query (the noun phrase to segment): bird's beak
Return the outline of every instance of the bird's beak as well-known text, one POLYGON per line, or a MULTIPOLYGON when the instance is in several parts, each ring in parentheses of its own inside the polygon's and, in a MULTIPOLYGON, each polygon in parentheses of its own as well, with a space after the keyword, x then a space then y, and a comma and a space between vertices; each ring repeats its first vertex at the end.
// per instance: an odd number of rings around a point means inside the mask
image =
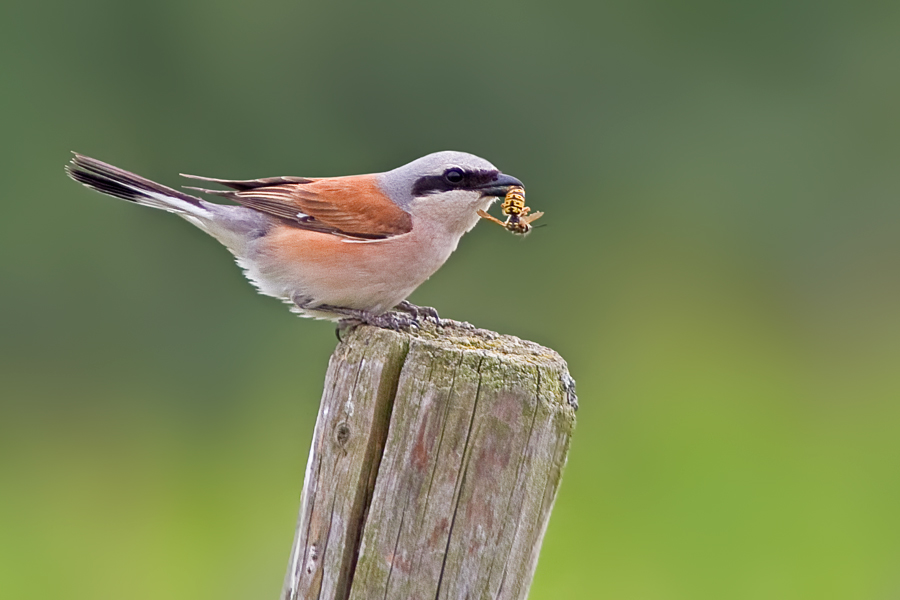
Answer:
POLYGON ((505 196, 510 187, 516 186, 520 187, 524 187, 522 183, 516 178, 501 173, 495 180, 487 183, 479 188, 483 196, 490 196, 501 197, 505 196))

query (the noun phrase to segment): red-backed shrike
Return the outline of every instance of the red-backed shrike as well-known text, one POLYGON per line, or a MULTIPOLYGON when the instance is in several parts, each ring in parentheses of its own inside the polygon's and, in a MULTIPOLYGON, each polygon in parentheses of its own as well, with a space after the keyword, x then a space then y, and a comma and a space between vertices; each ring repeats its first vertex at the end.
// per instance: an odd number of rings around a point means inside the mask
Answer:
MULTIPOLYGON (((512 186, 522 186, 520 180, 502 173, 489 162, 471 154, 447 151, 428 155, 385 173, 326 178, 278 177, 250 180, 229 180, 186 176, 229 187, 230 191, 197 190, 218 195, 236 202, 237 206, 209 202, 162 185, 94 159, 77 154, 66 168, 70 177, 87 186, 108 195, 177 214, 220 241, 234 255, 239 266, 261 293, 284 300, 300 315, 323 319, 360 321, 393 328, 410 321, 388 311, 396 306, 417 318, 419 310, 404 300, 444 263, 457 246, 459 239, 479 222, 478 210, 485 210, 512 186)), ((426 311, 436 319, 436 311, 426 311)))

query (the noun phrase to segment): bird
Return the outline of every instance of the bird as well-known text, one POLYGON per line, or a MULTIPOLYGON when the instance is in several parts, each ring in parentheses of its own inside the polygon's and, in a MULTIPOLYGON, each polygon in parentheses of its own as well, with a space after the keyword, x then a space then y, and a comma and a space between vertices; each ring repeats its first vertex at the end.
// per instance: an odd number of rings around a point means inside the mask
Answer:
POLYGON ((384 173, 318 178, 289 176, 244 180, 230 180, 181 174, 185 177, 229 189, 217 190, 185 186, 191 190, 223 198, 235 204, 208 201, 76 152, 65 168, 69 177, 95 191, 138 204, 174 213, 215 238, 233 254, 240 269, 261 294, 281 299, 301 316, 338 322, 338 328, 363 323, 396 330, 429 318, 441 323, 436 309, 412 305, 406 298, 445 263, 463 236, 477 224, 482 212, 511 188, 524 186, 519 179, 503 173, 487 160, 465 152, 445 151, 432 153, 384 173))

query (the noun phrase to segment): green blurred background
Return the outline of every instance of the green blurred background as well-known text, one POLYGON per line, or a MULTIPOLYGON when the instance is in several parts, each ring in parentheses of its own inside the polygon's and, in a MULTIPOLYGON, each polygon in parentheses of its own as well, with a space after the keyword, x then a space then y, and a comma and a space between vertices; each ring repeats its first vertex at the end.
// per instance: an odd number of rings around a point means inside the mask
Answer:
POLYGON ((0 7, 3 209, 0 231, 0 597, 14 599, 275 599, 286 567, 306 456, 328 356, 336 345, 331 324, 297 319, 275 300, 256 295, 218 243, 173 216, 104 198, 64 178, 63 165, 73 149, 176 186, 178 171, 230 178, 339 175, 387 170, 428 152, 452 148, 482 155, 526 183, 530 206, 547 212, 543 226, 523 242, 486 223, 467 236, 446 266, 411 298, 448 316, 550 345, 568 359, 581 399, 578 428, 530 598, 534 599, 884 599, 900 597, 900 37, 900 3, 780 1, 420 2, 216 2, 205 0, 11 2, 0 7))

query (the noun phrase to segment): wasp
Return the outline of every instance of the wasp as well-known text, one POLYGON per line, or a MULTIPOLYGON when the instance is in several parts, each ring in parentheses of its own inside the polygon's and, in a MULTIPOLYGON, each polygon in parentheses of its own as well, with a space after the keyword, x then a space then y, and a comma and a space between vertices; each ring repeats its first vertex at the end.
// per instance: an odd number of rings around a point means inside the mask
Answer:
POLYGON ((541 212, 530 213, 531 209, 525 205, 525 189, 518 186, 512 186, 507 192, 501 207, 503 214, 507 217, 505 221, 501 221, 483 210, 477 210, 478 215, 503 227, 512 233, 520 235, 527 234, 531 229, 531 223, 545 214, 541 212))

